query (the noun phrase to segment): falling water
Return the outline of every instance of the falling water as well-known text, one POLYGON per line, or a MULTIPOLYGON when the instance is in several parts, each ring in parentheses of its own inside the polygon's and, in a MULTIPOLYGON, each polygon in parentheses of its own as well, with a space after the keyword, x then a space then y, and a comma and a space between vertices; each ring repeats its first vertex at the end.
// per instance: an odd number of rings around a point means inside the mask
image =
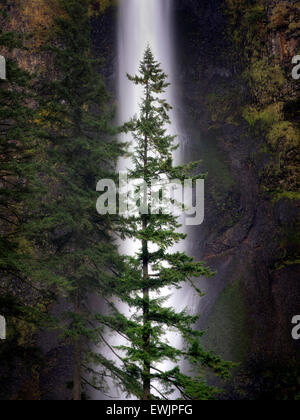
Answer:
POLYGON ((127 80, 126 73, 135 74, 138 68, 139 63, 148 44, 150 46, 157 60, 161 62, 164 70, 172 80, 173 76, 172 21, 172 0, 120 0, 120 7, 118 31, 119 81, 119 113, 120 121, 126 121, 138 112, 138 105, 140 101, 141 93, 139 89, 127 80))
MULTIPOLYGON (((127 73, 132 75, 136 74, 145 50, 149 44, 157 61, 161 63, 164 72, 168 74, 171 84, 166 95, 168 102, 174 106, 171 117, 172 125, 169 130, 170 134, 178 134, 180 129, 176 116, 175 84, 173 84, 175 77, 175 64, 173 25, 173 15, 172 0, 120 0, 118 27, 118 87, 119 121, 120 125, 129 120, 138 113, 142 92, 139 87, 130 82, 127 78, 127 73)), ((173 295, 167 302, 179 311, 187 307, 196 307, 197 303, 190 289, 186 288, 179 291, 172 291, 173 295)), ((120 243, 120 252, 125 255, 134 255, 140 245, 129 239, 120 243)), ((181 346, 180 337, 174 332, 168 332, 168 340, 175 346, 181 346)), ((130 169, 132 162, 128 159, 121 159, 119 163, 119 170, 130 169)), ((109 393, 113 399, 126 397, 122 393, 118 393, 111 382, 109 393)), ((182 143, 174 157, 176 164, 180 163, 184 148, 182 143)), ((110 345, 116 346, 124 344, 119 338, 109 337, 110 345)), ((130 310, 121 303, 117 306, 126 316, 130 316, 130 310)), ((160 368, 166 370, 172 368, 172 363, 165 362, 160 368)), ((182 243, 173 251, 184 251, 186 245, 182 243)), ((170 290, 163 290, 162 295, 170 295, 170 290)), ((178 140, 183 143, 181 135, 178 140)), ((127 137, 122 140, 129 141, 127 137)))
MULTIPOLYGON (((118 28, 118 76, 119 122, 121 124, 130 120, 133 116, 138 114, 141 97, 143 92, 141 88, 129 81, 126 75, 129 74, 133 75, 137 73, 139 63, 143 57, 146 48, 149 44, 151 48, 156 60, 160 62, 164 72, 168 74, 168 79, 171 84, 166 93, 166 99, 172 105, 174 109, 171 113, 171 119, 172 123, 168 130, 170 134, 178 135, 180 128, 176 114, 177 104, 175 91, 176 87, 174 82, 175 76, 175 63, 173 27, 174 20, 173 13, 172 0, 120 0, 120 4, 118 28)), ((120 247, 122 253, 133 255, 136 251, 136 244, 130 241, 124 241, 120 247)), ((176 164, 181 163, 181 156, 183 155, 185 144, 183 135, 179 135, 179 149, 175 154, 174 159, 176 164)), ((119 170, 125 170, 132 166, 130 159, 122 159, 119 163, 119 170)), ((125 135, 124 141, 131 140, 125 135)), ((181 245, 182 251, 185 245, 181 245)))
MULTIPOLYGON (((119 123, 121 124, 129 120, 139 112, 139 105, 143 91, 141 87, 134 84, 128 80, 127 74, 133 75, 137 73, 140 61, 143 57, 146 47, 150 46, 155 57, 162 65, 164 72, 168 74, 169 79, 172 83, 173 76, 172 21, 172 0, 120 0, 118 28, 118 86, 119 108, 119 123)), ((135 254, 136 246, 133 241, 126 241, 121 244, 120 249, 123 254, 135 254)), ((119 170, 125 170, 131 167, 131 163, 130 159, 120 159, 119 166, 119 170)), ((169 87, 166 97, 169 103, 173 103, 172 91, 169 87)), ((174 118, 172 128, 172 134, 176 132, 174 118)), ((123 140, 127 141, 129 140, 126 136, 123 140)))

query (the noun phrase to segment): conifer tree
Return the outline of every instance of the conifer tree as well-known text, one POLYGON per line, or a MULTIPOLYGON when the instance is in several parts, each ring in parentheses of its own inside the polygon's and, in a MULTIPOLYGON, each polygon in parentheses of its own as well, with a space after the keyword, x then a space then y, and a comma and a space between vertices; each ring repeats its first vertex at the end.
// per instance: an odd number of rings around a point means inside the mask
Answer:
POLYGON ((0 23, 0 54, 5 57, 6 71, 6 79, 0 81, 0 278, 0 314, 6 318, 7 339, 0 344, 0 398, 5 399, 10 392, 13 385, 11 377, 17 363, 21 366, 20 381, 26 379, 22 375, 31 375, 34 382, 37 369, 43 363, 36 339, 36 332, 40 328, 52 322, 47 309, 53 299, 53 294, 45 281, 47 277, 44 266, 39 259, 31 227, 33 211, 37 211, 35 198, 38 191, 42 191, 42 186, 39 178, 42 147, 40 140, 41 129, 35 122, 38 103, 38 96, 35 86, 36 76, 25 70, 19 63, 27 52, 24 43, 25 34, 12 29, 7 9, 7 2, 1 0, 0 23))
POLYGON ((148 400, 158 398, 167 399, 177 391, 182 399, 212 399, 215 390, 207 385, 202 375, 205 368, 211 368, 218 376, 227 377, 231 365, 210 352, 205 352, 201 346, 200 339, 203 333, 193 329, 198 317, 189 315, 187 309, 177 313, 176 308, 167 307, 166 298, 159 295, 162 290, 169 287, 180 288, 186 283, 202 276, 210 277, 214 274, 201 262, 196 262, 184 253, 170 251, 171 247, 186 237, 178 231, 179 226, 178 218, 171 213, 154 212, 147 196, 151 188, 151 179, 179 180, 182 182, 188 177, 195 180, 204 176, 191 176, 192 171, 198 166, 198 162, 180 166, 173 166, 172 152, 176 149, 175 137, 168 134, 167 126, 170 122, 169 112, 171 107, 162 96, 168 86, 167 76, 155 60, 149 46, 139 67, 139 74, 132 76, 128 75, 129 80, 143 88, 143 94, 139 116, 134 118, 124 126, 125 131, 129 132, 134 140, 135 150, 132 157, 133 169, 128 173, 131 179, 143 179, 149 189, 140 200, 140 204, 149 205, 149 212, 141 211, 139 215, 127 217, 124 221, 124 237, 136 239, 140 245, 135 257, 128 258, 128 268, 120 280, 118 291, 122 299, 134 313, 131 319, 119 315, 122 330, 127 342, 117 348, 123 355, 124 370, 136 380, 137 386, 134 393, 139 399, 148 400), (167 340, 167 332, 174 328, 181 336, 184 344, 182 348, 173 347, 167 340), (193 367, 193 375, 184 374, 179 366, 183 359, 193 367), (165 371, 160 367, 164 361, 173 363, 175 367, 165 371))
POLYGON ((58 301, 63 301, 56 321, 64 342, 72 345, 74 358, 73 399, 80 400, 83 393, 83 385, 95 385, 91 379, 94 374, 90 361, 92 359, 109 370, 110 374, 119 377, 122 373, 103 357, 97 356, 93 349, 102 339, 103 325, 100 321, 100 316, 90 310, 90 300, 97 296, 104 300, 113 293, 116 283, 116 276, 122 269, 123 263, 111 238, 113 227, 112 220, 107 216, 98 215, 96 209, 97 196, 96 187, 98 181, 104 178, 115 179, 115 164, 124 147, 117 141, 116 130, 111 128, 112 113, 109 98, 101 73, 100 60, 94 57, 91 47, 91 30, 89 16, 90 1, 86 0, 55 0, 55 5, 61 13, 55 19, 51 34, 52 43, 44 48, 53 58, 56 77, 50 81, 46 72, 40 85, 41 95, 41 107, 38 119, 41 126, 45 128, 46 134, 44 138, 46 146, 43 176, 43 183, 49 188, 45 195, 35 197, 41 204, 32 224, 36 244, 40 250, 40 257, 44 264, 48 287, 56 293, 58 301))
MULTIPOLYGON (((36 190, 40 187, 38 176, 39 167, 38 160, 40 149, 38 141, 40 130, 35 123, 36 103, 37 97, 34 85, 34 76, 20 67, 11 52, 24 50, 22 39, 20 35, 13 31, 8 32, 1 28, 0 33, 0 47, 6 63, 6 80, 0 80, 0 228, 1 232, 0 243, 1 302, 0 313, 8 317, 11 325, 11 317, 18 315, 24 321, 35 318, 39 315, 39 308, 35 302, 42 303, 44 298, 48 294, 40 283, 38 273, 36 273, 35 250, 28 230, 30 217, 30 211, 36 190)), ((1 11, 1 21, 3 25, 8 22, 8 18, 5 6, 1 11)))
MULTIPOLYGON (((6 70, 7 76, 6 80, 0 80, 0 113, 1 117, 0 130, 0 160, 1 164, 0 175, 0 215, 3 231, 0 239, 1 243, 0 247, 1 257, 1 270, 8 273, 18 271, 15 251, 17 246, 16 242, 11 233, 16 231, 20 224, 21 215, 20 206, 28 190, 25 180, 29 177, 32 172, 32 162, 29 158, 33 144, 32 127, 32 122, 33 114, 31 109, 27 106, 30 89, 30 77, 28 73, 20 69, 16 62, 8 57, 6 57, 6 70)), ((13 33, 6 33, 1 30, 0 37, 1 52, 8 54, 18 43, 13 33)))

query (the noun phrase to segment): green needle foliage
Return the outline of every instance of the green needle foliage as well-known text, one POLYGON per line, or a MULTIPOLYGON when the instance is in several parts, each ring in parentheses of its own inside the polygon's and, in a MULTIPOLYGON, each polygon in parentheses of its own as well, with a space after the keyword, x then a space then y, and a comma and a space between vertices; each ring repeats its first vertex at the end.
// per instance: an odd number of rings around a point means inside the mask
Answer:
MULTIPOLYGON (((30 88, 30 78, 29 74, 19 68, 15 61, 7 58, 7 80, 0 80, 0 116, 1 120, 0 127, 0 161, 1 165, 0 176, 0 211, 1 225, 5 224, 6 228, 1 236, 0 243, 1 261, 0 266, 2 271, 6 272, 18 270, 16 258, 16 251, 18 248, 18 241, 16 237, 16 233, 19 229, 22 216, 21 212, 22 210, 21 204, 25 197, 29 195, 29 189, 26 180, 32 173, 33 167, 31 157, 34 144, 34 135, 32 122, 33 114, 31 110, 26 106, 30 88)), ((13 43, 13 34, 0 34, 0 44, 6 48, 13 43)))
MULTIPOLYGON (((63 302, 58 309, 57 327, 61 332, 62 340, 73 347, 74 361, 74 374, 73 395, 74 401, 82 398, 83 384, 89 384, 92 370, 89 366, 89 361, 96 358, 102 365, 106 363, 105 358, 96 357, 92 350, 101 340, 103 327, 99 321, 100 317, 90 310, 91 297, 99 296, 103 300, 112 294, 115 286, 117 273, 122 269, 122 261, 111 239, 113 221, 107 216, 99 216, 96 211, 97 194, 96 189, 97 182, 103 178, 115 179, 114 169, 117 159, 122 152, 122 145, 115 139, 117 131, 110 128, 112 114, 109 104, 110 100, 101 75, 100 62, 93 57, 90 42, 89 0, 57 0, 56 4, 61 12, 56 19, 52 34, 54 40, 49 47, 43 47, 53 58, 56 77, 50 81, 45 73, 40 87, 41 105, 38 120, 45 131, 44 140, 45 145, 44 170, 41 175, 46 191, 36 197, 39 210, 35 215, 30 228, 44 266, 42 274, 49 289, 54 291, 58 301, 63 302)), ((112 369, 111 365, 107 362, 107 368, 112 369)))
MULTIPOLYGON (((7 80, 0 80, 0 232, 0 271, 1 277, 0 288, 1 298, 0 313, 6 316, 10 327, 19 318, 23 324, 27 321, 35 323, 44 310, 36 304, 43 304, 44 299, 47 294, 40 284, 38 276, 35 276, 35 249, 29 233, 30 216, 35 194, 40 185, 38 177, 39 167, 38 159, 40 151, 39 139, 40 129, 35 123, 36 107, 37 96, 34 84, 34 76, 20 68, 12 53, 15 49, 20 52, 24 50, 21 37, 14 32, 6 32, 0 29, 0 45, 2 54, 6 57, 6 66, 7 80)), ((5 23, 8 19, 4 4, 1 14, 1 22, 5 23)))
MULTIPOLYGON (((178 288, 202 276, 210 277, 214 274, 201 262, 197 262, 182 252, 170 252, 170 247, 185 239, 185 235, 178 232, 179 225, 178 218, 171 214, 155 214, 150 209, 149 214, 141 214, 126 218, 123 233, 125 237, 136 239, 141 246, 135 257, 128 258, 128 266, 120 280, 118 288, 119 296, 135 314, 130 318, 119 315, 120 323, 126 342, 117 348, 123 355, 124 370, 136 381, 137 387, 132 391, 139 399, 148 400, 159 398, 166 399, 173 397, 176 391, 180 397, 187 400, 200 399, 211 399, 216 391, 205 383, 204 374, 205 369, 209 368, 224 378, 228 376, 230 364, 222 361, 219 357, 202 349, 199 338, 204 334, 193 328, 199 317, 189 315, 187 309, 177 313, 176 308, 167 306, 166 298, 161 295, 161 291, 171 287, 178 288), (167 341, 168 331, 175 331, 182 337, 183 347, 175 347, 167 341), (191 367, 193 374, 189 375, 182 372, 180 365, 183 361, 191 367), (161 365, 166 362, 174 367, 169 370, 162 370, 161 365)), ((127 77, 134 83, 142 87, 144 92, 139 116, 125 125, 125 130, 131 133, 136 148, 133 154, 133 168, 130 172, 130 178, 145 180, 149 188, 151 179, 178 179, 182 181, 187 177, 194 179, 204 176, 191 176, 192 170, 198 166, 199 162, 177 167, 173 166, 172 153, 176 148, 175 137, 167 134, 167 126, 170 122, 169 113, 171 107, 162 96, 168 86, 167 78, 148 47, 139 68, 139 75, 127 77)), ((141 200, 147 203, 147 192, 141 200)))

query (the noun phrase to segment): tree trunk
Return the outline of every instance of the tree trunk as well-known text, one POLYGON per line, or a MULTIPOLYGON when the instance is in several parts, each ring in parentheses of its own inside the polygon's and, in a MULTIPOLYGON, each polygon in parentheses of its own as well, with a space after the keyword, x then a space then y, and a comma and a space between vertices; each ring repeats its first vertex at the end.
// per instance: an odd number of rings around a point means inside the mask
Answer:
POLYGON ((81 352, 80 343, 76 342, 74 347, 74 364, 73 385, 73 400, 76 401, 81 401, 81 352))
MULTIPOLYGON (((150 342, 151 336, 149 328, 149 300, 150 296, 149 292, 149 288, 147 284, 149 280, 148 263, 148 245, 147 241, 143 241, 143 276, 145 287, 144 286, 143 297, 144 301, 143 308, 143 318, 144 328, 143 339, 144 347, 143 349, 147 359, 144 360, 143 381, 143 400, 151 400, 151 382, 150 375, 151 371, 150 358, 150 342)), ((145 224, 147 228, 147 226, 145 220, 145 224)))
MULTIPOLYGON (((81 401, 81 375, 82 349, 81 344, 82 346, 81 340, 82 339, 78 338, 76 339, 75 339, 73 344, 74 350, 74 361, 73 384, 73 400, 76 401, 81 401)), ((80 295, 79 290, 78 288, 77 293, 75 307, 76 314, 80 315, 80 295)))
MULTIPOLYGON (((144 302, 143 307, 143 324, 144 328, 143 337, 144 348, 143 349, 146 356, 144 360, 143 379, 143 400, 148 401, 151 399, 151 380, 150 376, 151 370, 150 349, 150 345, 151 335, 149 322, 150 304, 149 277, 149 256, 148 241, 144 240, 142 244, 143 258, 143 280, 144 284, 143 295, 144 302)), ((147 180, 147 176, 148 154, 148 139, 145 135, 144 144, 144 180, 147 180)), ((148 224, 148 219, 147 215, 143 215, 143 230, 146 231, 148 224)), ((148 204, 147 198, 147 189, 144 193, 144 210, 148 204)), ((149 81, 147 84, 147 100, 149 100, 149 81)), ((148 113, 147 116, 148 119, 148 113)))

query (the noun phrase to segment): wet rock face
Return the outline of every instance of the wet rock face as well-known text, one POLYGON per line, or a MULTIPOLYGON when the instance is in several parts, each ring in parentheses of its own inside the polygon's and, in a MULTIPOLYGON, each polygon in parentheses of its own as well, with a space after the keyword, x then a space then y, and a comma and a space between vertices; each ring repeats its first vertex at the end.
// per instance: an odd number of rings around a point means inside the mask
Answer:
POLYGON ((95 55, 102 57, 103 61, 101 68, 101 73, 105 76, 107 87, 114 95, 117 87, 117 32, 116 30, 118 17, 117 16, 117 7, 109 7, 105 13, 92 18, 92 42, 95 55))
MULTIPOLYGON (((248 88, 240 73, 239 65, 233 57, 231 42, 225 34, 227 22, 222 1, 209 1, 177 0, 176 5, 176 19, 179 69, 178 84, 181 91, 181 106, 182 120, 191 141, 186 151, 187 158, 203 159, 203 170, 209 173, 206 183, 206 214, 205 223, 193 232, 193 245, 190 251, 197 257, 204 257, 210 265, 219 271, 215 279, 202 283, 207 294, 199 309, 203 316, 199 326, 208 330, 206 344, 229 358, 244 362, 245 366, 255 366, 255 372, 259 371, 261 385, 255 391, 256 398, 261 394, 264 382, 263 373, 272 363, 286 365, 296 361, 299 354, 300 344, 291 338, 291 320, 300 310, 299 265, 294 263, 299 249, 299 238, 291 232, 297 231, 299 224, 299 201, 282 199, 275 206, 269 196, 262 191, 261 172, 268 162, 268 157, 259 153, 266 140, 252 135, 245 121, 233 122, 232 110, 227 113, 222 99, 229 95, 243 99, 248 96, 248 88), (216 97, 220 107, 218 111, 209 103, 212 96, 216 97), (293 260, 283 262, 285 254, 295 256, 293 260), (220 119, 224 111, 223 124, 217 124, 220 119), (239 287, 239 299, 233 292, 239 287), (238 314, 234 306, 239 307, 238 314)), ((287 45, 294 45, 299 40, 290 39, 287 45)), ((270 39, 270 55, 274 50, 270 39)), ((277 54, 280 60, 281 51, 276 47, 277 54)), ((246 374, 251 377, 251 367, 246 374)), ((250 395, 252 391, 248 389, 245 393, 250 395)))

